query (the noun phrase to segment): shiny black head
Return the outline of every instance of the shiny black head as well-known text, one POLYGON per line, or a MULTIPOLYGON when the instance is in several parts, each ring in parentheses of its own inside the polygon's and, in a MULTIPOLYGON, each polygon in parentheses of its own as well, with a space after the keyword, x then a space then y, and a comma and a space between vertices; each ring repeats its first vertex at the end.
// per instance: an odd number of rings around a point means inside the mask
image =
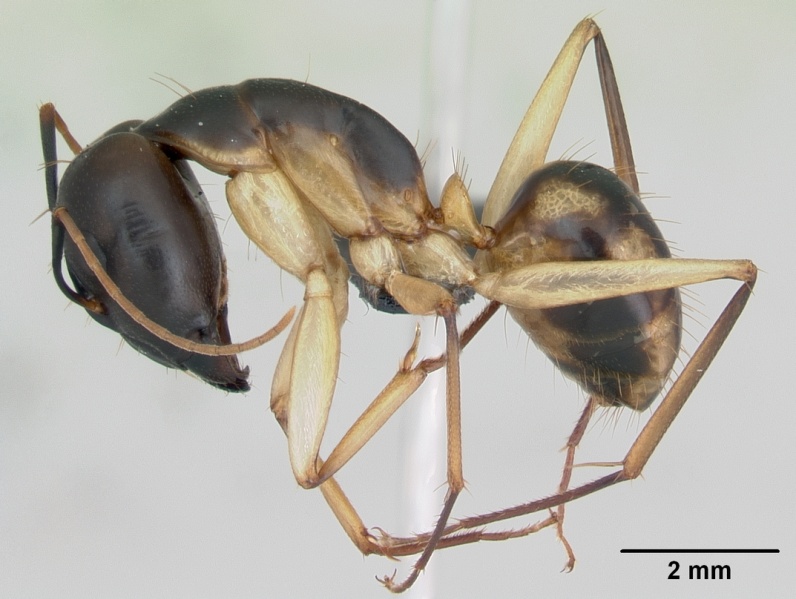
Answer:
MULTIPOLYGON (((157 145, 130 131, 132 123, 117 127, 76 156, 65 172, 58 189, 49 182, 54 179, 55 142, 48 144, 43 116, 42 127, 51 208, 64 207, 79 227, 100 263, 125 296, 149 318, 178 336, 200 343, 217 345, 230 343, 227 319, 225 262, 218 233, 205 198, 187 163, 171 159, 157 145)), ((60 288, 73 300, 84 306, 96 321, 117 332, 132 346, 155 361, 171 368, 190 371, 212 385, 230 391, 248 391, 248 368, 241 368, 236 356, 205 356, 179 349, 148 332, 115 302, 88 267, 74 243, 66 236, 59 222, 53 221, 53 271, 60 288), (76 291, 70 290, 61 273, 62 256, 65 261, 76 291)))

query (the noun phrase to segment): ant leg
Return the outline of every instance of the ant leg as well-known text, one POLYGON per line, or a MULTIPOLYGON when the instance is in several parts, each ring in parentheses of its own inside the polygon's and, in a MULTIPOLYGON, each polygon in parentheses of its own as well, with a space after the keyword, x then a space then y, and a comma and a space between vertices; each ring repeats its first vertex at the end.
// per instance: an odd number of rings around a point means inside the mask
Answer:
POLYGON ((493 523, 553 508, 621 482, 637 478, 675 418, 710 365, 733 328, 752 293, 756 278, 756 270, 752 270, 748 275, 693 354, 691 358, 631 447, 622 462, 622 469, 574 489, 569 489, 549 497, 489 513, 460 519, 457 523, 447 527, 440 543, 441 547, 478 541, 478 534, 467 536, 471 531, 493 523), (464 531, 464 540, 457 543, 454 539, 464 531))
MULTIPOLYGON (((584 435, 589 422, 596 406, 595 398, 590 397, 582 413, 569 438, 566 445, 567 451, 564 468, 558 490, 558 494, 562 494, 568 490, 574 464, 575 453, 584 435)), ((568 557, 564 570, 571 571, 574 567, 576 559, 571 546, 564 535, 563 527, 566 503, 562 503, 556 509, 556 521, 557 535, 564 547, 568 557)))

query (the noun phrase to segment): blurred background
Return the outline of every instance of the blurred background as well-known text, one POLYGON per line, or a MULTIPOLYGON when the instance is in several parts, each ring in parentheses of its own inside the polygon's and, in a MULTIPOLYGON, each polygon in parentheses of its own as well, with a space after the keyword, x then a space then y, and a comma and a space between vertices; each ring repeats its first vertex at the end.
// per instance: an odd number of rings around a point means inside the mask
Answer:
MULTIPOLYGON (((270 381, 282 338, 241 358, 251 367, 253 391, 245 396, 225 395, 182 373, 170 372, 137 354, 60 295, 50 275, 50 218, 35 220, 46 207, 37 114, 40 103, 52 101, 83 145, 120 121, 156 115, 177 97, 152 79, 163 74, 194 90, 260 76, 306 80, 366 103, 397 125, 426 157, 432 195, 452 168, 452 150, 465 158, 472 197, 484 198, 520 119, 566 37, 581 17, 597 15, 614 62, 648 206, 680 257, 751 258, 763 269, 754 298, 718 357, 639 479, 570 504, 565 527, 579 561, 571 574, 560 573, 566 557, 552 530, 521 540, 456 548, 435 554, 413 597, 545 596, 704 596, 716 587, 725 597, 786 596, 796 582, 788 557, 794 548, 793 405, 784 375, 792 369, 794 216, 793 157, 796 132, 796 5, 789 1, 664 3, 579 0, 568 2, 171 2, 52 2, 4 0, 0 25, 0 163, 4 232, 0 238, 2 293, 0 334, 0 597, 387 597, 373 576, 407 572, 409 563, 361 556, 340 529, 318 491, 302 491, 292 478, 283 434, 267 409, 270 381), (628 547, 780 548, 780 556, 620 555, 628 547), (732 581, 668 581, 670 559, 682 563, 730 564, 732 581)), ((581 390, 561 377, 502 311, 462 356, 464 469, 468 484, 454 515, 471 515, 545 496, 557 488, 565 441, 585 402, 581 390)), ((424 399, 439 383, 431 380, 337 477, 367 524, 402 534, 430 527, 444 496, 443 433, 416 443, 418 429, 445 430, 440 404, 424 399), (421 504, 410 475, 420 473, 428 487, 421 504)), ((324 455, 392 375, 411 341, 417 318, 376 313, 352 294, 340 374, 324 455)), ((219 219, 231 274, 231 330, 236 341, 261 333, 302 298, 302 288, 249 245, 228 213, 221 177, 197 170, 219 219)), ((611 163, 592 49, 588 51, 549 155, 611 163)), ((648 416, 610 411, 592 425, 578 460, 619 461, 648 416)), ((738 285, 721 282, 700 285, 688 296, 686 348, 693 348, 738 285)), ((425 318, 423 354, 432 355, 443 342, 443 326, 425 318)), ((462 310, 465 323, 486 303, 479 299, 462 310)), ((576 475, 586 481, 606 473, 593 469, 576 475)))

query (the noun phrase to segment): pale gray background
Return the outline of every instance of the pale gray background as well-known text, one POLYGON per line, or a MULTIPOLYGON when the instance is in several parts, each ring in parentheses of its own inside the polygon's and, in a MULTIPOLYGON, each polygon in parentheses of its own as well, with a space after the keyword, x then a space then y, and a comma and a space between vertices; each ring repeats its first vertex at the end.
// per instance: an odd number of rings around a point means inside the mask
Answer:
MULTIPOLYGON (((170 2, 65 3, 5 0, 0 11, 0 194, 3 206, 0 389, 0 597, 387 597, 374 580, 395 566, 381 557, 362 558, 340 530, 318 492, 301 491, 292 478, 281 432, 268 411, 268 388, 280 340, 243 357, 252 369, 253 393, 232 397, 143 359, 57 292, 49 270, 50 236, 48 218, 29 224, 46 207, 37 119, 38 104, 53 100, 82 143, 122 120, 152 116, 176 99, 173 93, 148 79, 161 72, 195 89, 255 77, 293 77, 332 89, 370 104, 425 149, 439 139, 425 111, 432 32, 430 2, 170 2)), ((563 41, 580 18, 597 12, 616 66, 644 190, 658 196, 647 203, 683 257, 752 258, 764 271, 747 313, 644 472, 644 478, 571 504, 566 527, 580 562, 571 574, 559 573, 565 556, 550 530, 528 539, 449 550, 436 554, 416 596, 654 597, 663 596, 785 597, 794 588, 793 369, 794 148, 796 144, 796 6, 791 2, 638 3, 592 0, 567 2, 474 2, 470 7, 464 68, 466 134, 457 145, 469 166, 473 195, 484 195, 523 112, 563 41), (680 557, 681 563, 730 563, 733 580, 713 583, 666 580, 670 556, 621 556, 620 547, 778 547, 781 556, 680 557)), ((578 389, 558 374, 502 315, 463 356, 464 460, 468 486, 455 513, 470 514, 545 495, 557 486, 562 445, 584 401, 578 389)), ((353 297, 330 436, 334 441, 388 378, 409 343, 416 318, 379 315, 353 297)), ((407 432, 412 426, 410 405, 338 477, 368 524, 403 533, 410 501, 403 479, 407 432)), ((232 279, 232 328, 235 339, 252 337, 301 300, 301 288, 252 249, 232 221, 222 227, 232 279)), ((610 163, 591 49, 552 152, 610 163)), ((581 460, 619 459, 645 418, 625 413, 606 417, 591 430, 581 460)), ((734 284, 699 285, 687 331, 699 338, 735 288, 734 284)), ((229 217, 219 178, 200 173, 221 219, 229 217)), ((444 483, 443 468, 432 475, 432 489, 444 483)), ((447 162, 451 148, 435 148, 447 162)))

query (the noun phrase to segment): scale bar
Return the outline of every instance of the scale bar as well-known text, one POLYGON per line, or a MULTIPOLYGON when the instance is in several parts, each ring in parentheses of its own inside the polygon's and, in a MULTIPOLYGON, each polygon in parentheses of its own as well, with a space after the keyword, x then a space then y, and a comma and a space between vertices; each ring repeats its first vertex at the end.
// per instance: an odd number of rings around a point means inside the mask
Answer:
POLYGON ((734 553, 738 554, 743 553, 780 553, 780 549, 762 548, 708 548, 704 549, 688 548, 673 548, 669 549, 661 548, 631 548, 629 549, 621 549, 619 553, 734 553))

